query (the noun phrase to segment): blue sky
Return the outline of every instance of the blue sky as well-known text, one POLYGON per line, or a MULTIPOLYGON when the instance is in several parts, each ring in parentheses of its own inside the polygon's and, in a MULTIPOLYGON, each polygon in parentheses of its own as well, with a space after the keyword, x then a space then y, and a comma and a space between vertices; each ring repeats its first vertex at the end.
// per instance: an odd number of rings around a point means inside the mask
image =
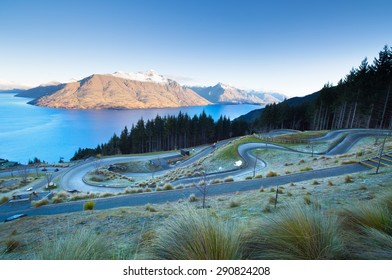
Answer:
POLYGON ((33 84, 38 84, 56 80, 65 81, 73 78, 80 79, 95 73, 111 73, 119 70, 130 72, 153 69, 161 74, 173 77, 183 84, 213 85, 220 82, 243 88, 271 90, 293 96, 299 96, 311 93, 319 89, 327 82, 335 83, 366 57, 372 61, 385 44, 392 45, 392 1, 373 0, 369 1, 325 0, 318 1, 300 0, 296 1, 270 0, 180 1, 169 0, 97 1, 44 1, 0 0, 0 79, 33 84))

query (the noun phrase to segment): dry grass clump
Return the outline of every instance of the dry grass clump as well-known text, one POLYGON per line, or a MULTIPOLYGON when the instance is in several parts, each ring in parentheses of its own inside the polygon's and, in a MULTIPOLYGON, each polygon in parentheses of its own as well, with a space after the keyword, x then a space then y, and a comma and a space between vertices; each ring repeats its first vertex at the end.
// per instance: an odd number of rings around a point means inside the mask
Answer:
POLYGON ((233 182, 234 180, 234 178, 230 176, 228 178, 227 176, 224 180, 224 182, 233 182))
POLYGON ((1 198, 0 201, 0 205, 5 203, 9 201, 9 197, 5 196, 1 198))
POLYGON ((246 257, 252 259, 282 259, 286 260, 295 259, 300 259, 304 260, 309 259, 342 259, 345 255, 345 251, 339 229, 339 224, 336 216, 329 215, 316 209, 310 207, 290 206, 290 207, 268 217, 266 222, 258 224, 247 232, 245 241, 244 252, 246 257))
POLYGON ((229 207, 231 208, 235 208, 240 206, 240 203, 238 201, 232 200, 230 203, 229 207))
POLYGON ((168 183, 166 183, 163 188, 162 190, 166 191, 171 190, 175 189, 174 188, 172 184, 168 183))
POLYGON ((165 221, 161 228, 157 230, 158 234, 151 248, 151 254, 155 259, 176 260, 218 260, 241 259, 242 238, 242 226, 229 221, 223 221, 218 219, 212 215, 205 209, 183 208, 176 211, 177 215, 171 217, 165 221))
POLYGON ((343 221, 342 225, 345 232, 345 238, 346 246, 351 258, 358 259, 392 259, 392 194, 387 194, 383 199, 352 207, 341 212, 340 215, 343 221))
POLYGON ((266 177, 274 177, 278 176, 278 173, 273 171, 269 171, 266 175, 266 177))
POLYGON ((95 205, 95 202, 91 200, 87 201, 84 205, 83 208, 85 211, 89 210, 93 210, 95 205))
POLYGON ((300 172, 310 171, 314 169, 310 167, 304 167, 306 168, 302 168, 301 167, 300 172))
POLYGON ((195 202, 199 200, 198 199, 195 194, 191 194, 188 199, 190 203, 191 202, 195 202))
POLYGON ((5 247, 6 245, 5 252, 6 253, 10 253, 14 251, 21 246, 21 242, 20 241, 13 238, 12 238, 5 240, 5 247))
POLYGON ((218 179, 214 179, 210 181, 210 184, 218 184, 222 182, 222 181, 218 179))
POLYGON ((107 260, 112 258, 109 245, 107 239, 99 236, 90 230, 82 229, 81 230, 73 231, 69 230, 70 234, 62 236, 56 236, 52 241, 43 242, 37 255, 37 259, 52 260, 107 260))
POLYGON ((42 199, 37 201, 33 201, 32 204, 34 207, 38 207, 49 204, 50 203, 48 199, 44 198, 42 199))
POLYGON ((353 182, 353 178, 349 175, 345 176, 344 182, 347 183, 352 183, 353 182))
POLYGON ((148 203, 145 208, 146 211, 153 212, 157 212, 157 210, 149 203, 148 203))

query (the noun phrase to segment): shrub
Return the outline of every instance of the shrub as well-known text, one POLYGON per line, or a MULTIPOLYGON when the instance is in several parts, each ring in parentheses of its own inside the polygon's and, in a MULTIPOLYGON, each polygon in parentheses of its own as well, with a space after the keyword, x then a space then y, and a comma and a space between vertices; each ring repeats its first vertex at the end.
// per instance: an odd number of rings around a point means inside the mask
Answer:
POLYGON ((175 189, 183 189, 184 187, 185 186, 181 184, 177 186, 176 185, 175 189))
POLYGON ((166 183, 163 188, 162 190, 166 191, 171 190, 173 190, 174 189, 172 184, 168 183, 166 183))
POLYGON ((310 205, 311 203, 311 199, 309 195, 305 195, 307 196, 304 196, 304 202, 306 205, 310 205))
POLYGON ((361 185, 361 187, 360 185, 358 189, 361 190, 367 190, 367 187, 363 185, 361 185))
POLYGON ((156 187, 155 191, 158 192, 164 190, 160 187, 156 187))
POLYGON ((154 207, 153 208, 151 204, 147 204, 145 208, 146 211, 153 212, 157 212, 157 211, 154 207))
POLYGON ((233 177, 229 176, 230 177, 226 177, 224 180, 224 182, 233 182, 234 181, 233 177))
POLYGON ((286 260, 293 259, 340 259, 345 256, 344 248, 341 236, 339 230, 339 224, 336 216, 331 216, 316 209, 295 205, 268 217, 267 222, 258 224, 249 230, 245 235, 245 257, 252 259, 282 259, 286 260))
POLYGON ((259 191, 262 192, 264 192, 264 187, 261 187, 259 191))
POLYGON ((278 192, 277 190, 278 194, 283 194, 283 189, 279 188, 278 187, 278 192))
POLYGON ((312 185, 319 185, 320 183, 316 180, 315 179, 312 183, 312 185))
POLYGON ((96 176, 92 176, 90 180, 94 182, 103 182, 104 181, 102 177, 96 176))
POLYGON ((267 173, 266 176, 267 177, 274 177, 278 176, 278 173, 274 172, 275 171, 271 171, 267 173))
POLYGON ((221 183, 221 180, 217 179, 214 179, 210 181, 210 184, 217 184, 221 183))
POLYGON ((272 187, 270 188, 270 192, 276 192, 276 189, 272 187))
POLYGON ((107 239, 99 236, 90 230, 83 229, 74 231, 70 230, 71 234, 60 236, 57 235, 53 240, 42 243, 40 250, 37 255, 37 259, 52 260, 97 260, 101 259, 106 260, 111 259, 112 257, 107 239))
POLYGON ((148 187, 147 188, 146 187, 144 191, 147 192, 152 192, 152 189, 148 187))
POLYGON ((8 253, 12 252, 21 246, 21 245, 20 241, 19 241, 15 239, 7 239, 5 242, 6 247, 5 252, 8 253))
POLYGON ((95 202, 91 200, 87 201, 84 205, 84 209, 85 211, 88 210, 93 210, 95 205, 95 202))
POLYGON ((254 178, 252 176, 248 176, 244 179, 247 180, 252 180, 254 178))
POLYGON ((6 196, 5 196, 1 198, 0 201, 0 205, 5 203, 9 201, 9 198, 6 196))
POLYGON ((275 204, 276 200, 276 197, 270 197, 269 200, 270 205, 271 204, 275 204))
POLYGON ((352 183, 353 182, 353 178, 349 175, 347 175, 344 180, 345 183, 352 183))
POLYGON ((232 222, 219 220, 204 209, 183 208, 176 212, 179 213, 166 220, 163 226, 157 230, 158 234, 151 247, 151 253, 154 258, 170 260, 217 260, 240 259, 242 246, 241 241, 242 231, 242 227, 232 222))
POLYGON ((263 178, 262 174, 258 174, 254 177, 258 179, 260 178, 263 178))
POLYGON ((231 207, 229 208, 235 208, 240 206, 240 203, 237 201, 232 200, 233 201, 231 201, 229 206, 231 207))
POLYGON ((270 205, 267 204, 263 209, 262 212, 265 213, 271 213, 271 209, 270 205))
POLYGON ((290 192, 287 192, 287 196, 291 197, 292 196, 294 195, 290 192))
POLYGON ((198 201, 198 199, 195 194, 191 194, 189 197, 189 202, 194 202, 198 201))
POLYGON ((334 186, 333 182, 330 180, 328 182, 328 186, 334 186))
POLYGON ((310 171, 314 169, 310 167, 304 167, 306 168, 302 168, 301 167, 300 172, 310 171))
POLYGON ((38 207, 49 204, 49 200, 45 198, 37 201, 33 201, 32 204, 34 207, 38 207))

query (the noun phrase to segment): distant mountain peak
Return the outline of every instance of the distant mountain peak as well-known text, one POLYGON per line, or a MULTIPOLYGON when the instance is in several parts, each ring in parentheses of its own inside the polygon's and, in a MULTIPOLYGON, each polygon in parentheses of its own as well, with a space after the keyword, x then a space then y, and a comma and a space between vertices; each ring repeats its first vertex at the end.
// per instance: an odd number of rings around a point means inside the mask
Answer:
POLYGON ((145 82, 150 82, 164 84, 169 83, 173 80, 171 80, 159 74, 154 70, 147 70, 149 71, 139 72, 130 72, 118 71, 112 74, 109 74, 115 77, 121 78, 129 80, 145 82))

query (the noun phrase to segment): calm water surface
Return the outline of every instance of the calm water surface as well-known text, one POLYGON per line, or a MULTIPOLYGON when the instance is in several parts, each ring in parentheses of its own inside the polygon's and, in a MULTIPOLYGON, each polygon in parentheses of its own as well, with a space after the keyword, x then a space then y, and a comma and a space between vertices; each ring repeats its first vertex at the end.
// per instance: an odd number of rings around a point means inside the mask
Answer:
POLYGON ((35 156, 50 163, 58 162, 61 156, 68 161, 79 147, 95 148, 98 144, 107 142, 114 132, 119 134, 126 126, 130 127, 142 117, 146 120, 155 118, 157 114, 161 116, 170 115, 177 115, 179 111, 190 115, 199 114, 204 110, 216 120, 222 115, 233 119, 250 111, 262 107, 257 105, 216 105, 192 107, 157 109, 113 110, 71 110, 39 107, 26 104, 30 99, 14 97, 14 94, 0 93, 0 158, 3 158, 24 163, 35 156))

